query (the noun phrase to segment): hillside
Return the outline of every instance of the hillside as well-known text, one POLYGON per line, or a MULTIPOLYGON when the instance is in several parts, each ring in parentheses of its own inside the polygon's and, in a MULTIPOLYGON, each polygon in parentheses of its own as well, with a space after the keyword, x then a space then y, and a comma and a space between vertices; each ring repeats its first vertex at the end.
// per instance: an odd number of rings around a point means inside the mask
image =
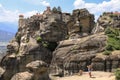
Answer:
POLYGON ((14 37, 15 33, 8 32, 6 31, 0 30, 0 42, 8 42, 14 37))
POLYGON ((16 33, 18 28, 17 26, 19 25, 7 22, 0 22, 0 30, 13 33, 16 33))
POLYGON ((7 50, 7 46, 10 40, 12 40, 13 36, 14 38, 15 33, 8 32, 3 30, 0 30, 0 61, 1 59, 4 55, 5 55, 7 50))

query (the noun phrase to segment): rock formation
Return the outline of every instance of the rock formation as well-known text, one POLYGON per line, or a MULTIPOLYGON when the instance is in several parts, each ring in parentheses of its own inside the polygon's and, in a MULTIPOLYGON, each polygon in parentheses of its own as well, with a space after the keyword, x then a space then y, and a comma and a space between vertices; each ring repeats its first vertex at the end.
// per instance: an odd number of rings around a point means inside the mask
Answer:
POLYGON ((102 70, 106 71, 109 69, 111 70, 118 67, 120 59, 118 56, 119 56, 119 54, 115 55, 115 57, 111 55, 109 56, 104 56, 103 54, 101 58, 98 54, 103 52, 107 43, 107 37, 104 33, 93 34, 92 36, 92 30, 94 26, 94 15, 89 13, 87 9, 79 9, 73 10, 73 14, 67 13, 63 13, 59 11, 59 12, 50 9, 50 7, 46 7, 48 8, 41 14, 38 13, 28 18, 24 18, 24 15, 19 15, 19 26, 18 31, 15 36, 13 40, 8 44, 7 49, 8 49, 7 54, 1 61, 1 62, 0 66, 5 70, 4 74, 2 71, 2 74, 0 78, 2 80, 49 80, 49 74, 53 73, 56 75, 64 76, 63 75, 68 73, 70 74, 75 73, 79 71, 79 69, 87 70, 86 67, 89 64, 93 63, 94 66, 93 66, 95 70, 102 70), (111 65, 109 64, 113 64, 112 67, 107 65, 111 65), (114 62, 109 62, 109 61, 113 61, 114 62), (102 65, 105 64, 105 66, 102 65), (100 65, 99 67, 97 66, 100 65))
POLYGON ((51 67, 51 73, 59 74, 62 73, 63 69, 65 74, 68 73, 70 75, 72 73, 80 72, 79 71, 80 69, 85 70, 87 70, 87 65, 91 64, 92 60, 93 59, 94 59, 97 53, 104 51, 106 43, 107 36, 105 35, 103 34, 105 33, 100 33, 102 34, 97 34, 82 38, 77 39, 73 39, 61 41, 57 48, 54 52, 53 55, 52 63, 50 67, 51 67))
POLYGON ((97 33, 105 31, 105 30, 107 27, 120 28, 120 13, 118 12, 104 12, 98 19, 96 25, 97 26, 93 29, 92 33, 97 33))
POLYGON ((119 55, 120 51, 116 51, 114 52, 110 55, 103 55, 103 52, 105 49, 107 38, 107 37, 104 33, 100 33, 98 34, 97 34, 82 38, 78 39, 73 39, 61 41, 56 50, 54 51, 53 56, 52 62, 50 67, 51 69, 51 73, 54 75, 62 75, 60 74, 66 75, 70 75, 76 73, 78 73, 80 69, 81 70, 87 71, 87 65, 92 64, 93 66, 93 70, 106 71, 112 71, 118 67, 119 67, 120 63, 120 56, 119 58, 120 54, 119 55))
POLYGON ((91 32, 94 26, 94 15, 89 13, 87 9, 77 9, 73 11, 71 19, 67 24, 69 37, 70 39, 73 38, 71 39, 75 38, 79 38, 84 36, 88 36, 91 32))

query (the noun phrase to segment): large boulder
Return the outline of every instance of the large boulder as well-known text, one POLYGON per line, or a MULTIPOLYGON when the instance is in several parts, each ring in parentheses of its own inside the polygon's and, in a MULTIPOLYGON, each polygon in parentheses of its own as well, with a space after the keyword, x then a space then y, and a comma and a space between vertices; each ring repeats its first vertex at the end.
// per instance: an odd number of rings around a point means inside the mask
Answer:
POLYGON ((34 74, 34 77, 32 77, 36 80, 50 80, 48 74, 47 69, 48 71, 48 64, 42 61, 36 60, 38 61, 34 61, 26 65, 27 69, 34 74))
POLYGON ((33 74, 28 72, 20 72, 22 73, 18 73, 14 75, 11 79, 12 80, 33 80, 33 74))
POLYGON ((0 67, 0 78, 2 76, 5 71, 4 69, 0 67))
POLYGON ((26 70, 26 68, 25 68, 27 64, 31 62, 36 60, 40 60, 44 61, 48 64, 50 64, 52 57, 52 56, 51 52, 44 47, 40 44, 37 43, 36 40, 35 40, 32 38, 31 38, 28 43, 21 43, 23 44, 27 45, 26 46, 22 48, 22 46, 20 46, 21 51, 18 53, 9 54, 4 57, 1 62, 1 66, 5 68, 6 71, 4 72, 3 77, 2 75, 3 80, 10 80, 11 77, 15 74, 19 72, 27 71, 26 70))
POLYGON ((94 65, 93 68, 94 70, 105 71, 110 71, 110 72, 115 70, 115 69, 119 67, 120 63, 119 64, 120 60, 120 50, 116 51, 114 51, 109 55, 103 55, 103 51, 102 53, 98 53, 95 57, 95 58, 92 59, 92 64, 94 65))
POLYGON ((50 80, 47 72, 48 66, 48 64, 42 61, 38 60, 34 61, 33 61, 27 64, 26 67, 27 71, 25 72, 16 73, 11 79, 12 80, 34 80, 32 79, 37 80, 50 80))
POLYGON ((104 52, 106 47, 107 41, 107 36, 103 33, 97 33, 99 34, 95 34, 87 37, 82 38, 74 39, 65 40, 60 42, 56 50, 54 51, 53 56, 53 57, 50 68, 50 73, 53 75, 59 75, 59 76, 68 74, 71 75, 72 73, 76 73, 80 71, 78 70, 82 70, 86 71, 87 69, 87 65, 88 65, 92 64, 93 70, 100 71, 109 71, 109 72, 113 71, 117 68, 119 67, 120 63, 120 53, 119 49, 118 51, 114 51, 109 55, 105 55, 104 53, 106 52, 104 52))
POLYGON ((50 68, 51 66, 51 73, 59 74, 64 71, 65 72, 73 73, 77 72, 81 69, 83 70, 87 70, 87 67, 86 66, 92 63, 92 59, 96 56, 97 53, 104 51, 106 44, 107 37, 108 36, 104 35, 104 33, 99 33, 101 34, 97 34, 82 38, 76 39, 65 40, 60 42, 59 45, 55 51, 54 50, 52 62, 50 68))
POLYGON ((89 35, 89 33, 90 35, 95 23, 94 22, 94 15, 90 13, 89 12, 88 10, 84 8, 85 9, 79 9, 73 10, 72 16, 70 20, 69 20, 67 24, 69 37, 70 39, 73 38, 71 39, 75 38, 78 38, 89 35))

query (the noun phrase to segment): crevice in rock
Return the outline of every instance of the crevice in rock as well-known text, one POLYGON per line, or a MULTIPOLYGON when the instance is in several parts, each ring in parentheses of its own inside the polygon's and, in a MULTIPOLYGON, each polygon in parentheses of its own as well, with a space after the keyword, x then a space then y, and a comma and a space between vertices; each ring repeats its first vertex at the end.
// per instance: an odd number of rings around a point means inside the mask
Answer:
POLYGON ((106 70, 106 59, 104 62, 104 70, 106 73, 107 68, 106 70))

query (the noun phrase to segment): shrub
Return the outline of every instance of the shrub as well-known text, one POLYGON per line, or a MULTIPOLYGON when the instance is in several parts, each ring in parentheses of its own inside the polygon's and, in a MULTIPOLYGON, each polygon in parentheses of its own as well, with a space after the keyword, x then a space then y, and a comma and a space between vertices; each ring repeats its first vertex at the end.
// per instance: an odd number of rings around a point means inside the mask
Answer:
POLYGON ((116 68, 115 74, 116 80, 120 80, 120 68, 118 68, 117 70, 116 68))
POLYGON ((48 42, 42 42, 42 45, 47 48, 48 46, 48 42))
POLYGON ((114 45, 109 44, 106 46, 106 50, 110 51, 114 51, 115 50, 113 46, 114 45))
POLYGON ((56 7, 53 7, 52 11, 53 13, 57 13, 58 12, 56 7))
POLYGON ((105 54, 109 54, 110 51, 119 50, 120 50, 120 31, 117 29, 112 28, 108 27, 110 28, 106 28, 105 33, 108 37, 106 49, 107 50, 103 53, 105 54))
POLYGON ((37 42, 41 42, 42 40, 42 38, 40 36, 36 38, 37 42))
POLYGON ((106 50, 102 53, 105 55, 110 55, 111 53, 111 51, 108 51, 106 50))

